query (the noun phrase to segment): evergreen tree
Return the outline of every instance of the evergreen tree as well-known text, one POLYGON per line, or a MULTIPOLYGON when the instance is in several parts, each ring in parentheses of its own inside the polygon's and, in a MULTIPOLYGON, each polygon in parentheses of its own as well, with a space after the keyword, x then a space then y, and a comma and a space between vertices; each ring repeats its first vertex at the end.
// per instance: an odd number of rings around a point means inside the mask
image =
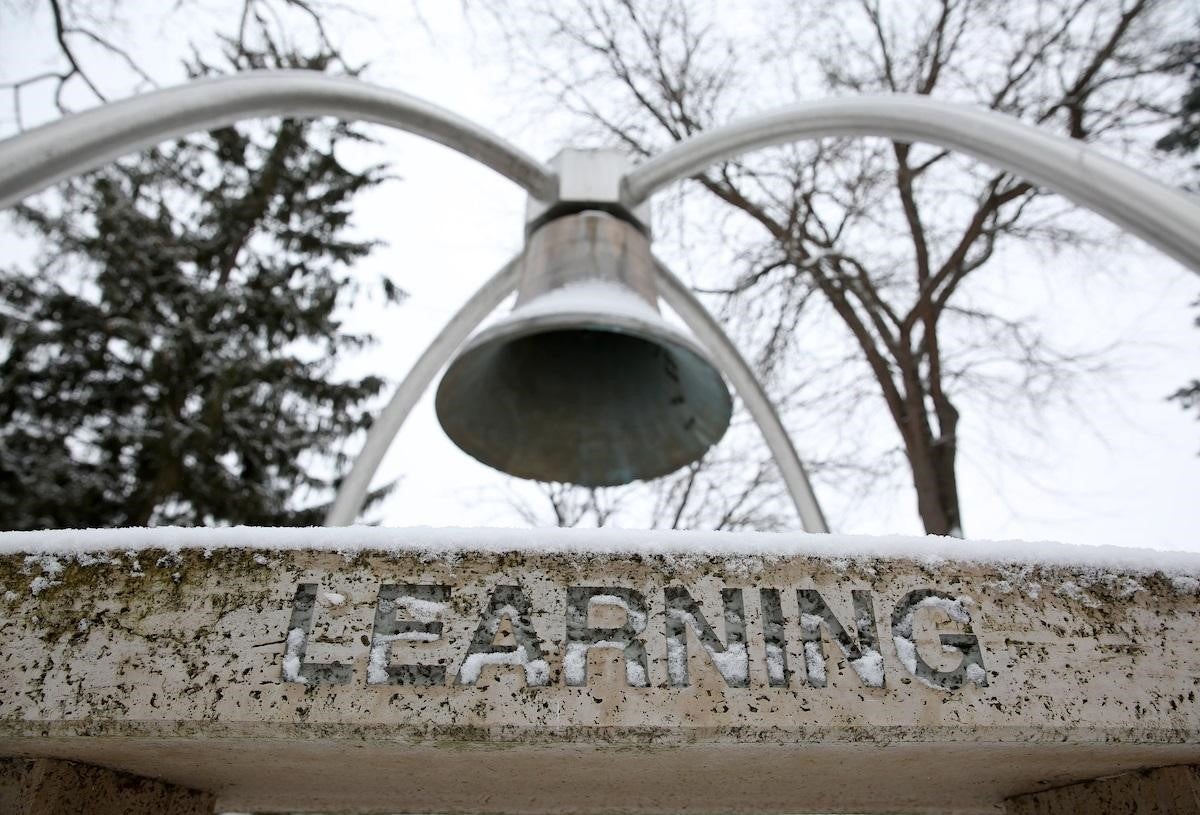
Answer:
MULTIPOLYGON (((345 124, 284 119, 222 129, 173 142, 63 185, 49 204, 18 207, 17 217, 44 245, 34 272, 0 269, 0 529, 178 524, 310 525, 318 522, 346 461, 339 451, 345 438, 369 424, 364 405, 384 384, 378 377, 339 382, 332 377, 337 361, 372 338, 346 330, 337 314, 362 289, 352 281, 351 269, 375 244, 346 236, 353 199, 386 177, 379 166, 355 173, 338 161, 337 145, 365 137, 345 124)), ((269 41, 264 53, 231 52, 234 70, 264 67, 324 69, 330 55, 307 58, 275 52, 269 41)), ((384 279, 385 297, 397 302, 403 294, 384 279)), ((214 74, 212 66, 196 64, 193 75, 214 74)))
POLYGON ((1178 47, 1182 62, 1187 65, 1190 72, 1190 85, 1182 98, 1176 115, 1178 122, 1168 133, 1157 142, 1157 147, 1162 150, 1186 153, 1195 153, 1200 150, 1200 39, 1181 43, 1178 47))
MULTIPOLYGON (((1200 158, 1200 39, 1180 44, 1179 49, 1186 57, 1190 72, 1190 87, 1181 100, 1177 114, 1178 122, 1156 145, 1161 150, 1195 155, 1200 158)), ((1184 409, 1200 411, 1200 379, 1193 379, 1190 383, 1173 393, 1169 398, 1180 402, 1184 409)), ((1193 180, 1191 187, 1194 191, 1200 179, 1200 173, 1193 180)), ((1196 326, 1200 329, 1200 316, 1196 320, 1196 326)), ((1192 168, 1200 171, 1200 162, 1192 168)), ((1200 299, 1194 304, 1200 308, 1200 299)))

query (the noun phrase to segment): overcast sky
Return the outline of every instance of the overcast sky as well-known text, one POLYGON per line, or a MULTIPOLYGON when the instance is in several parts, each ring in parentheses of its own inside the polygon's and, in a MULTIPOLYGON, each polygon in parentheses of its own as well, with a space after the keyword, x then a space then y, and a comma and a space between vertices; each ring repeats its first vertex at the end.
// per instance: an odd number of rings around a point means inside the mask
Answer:
MULTIPOLYGON (((1082 385, 1076 393, 1077 410, 1049 412, 1036 435, 1025 424, 1007 424, 1002 412, 988 417, 964 414, 959 478, 966 531, 973 538, 1018 538, 1200 550, 1200 457, 1200 423, 1164 397, 1200 372, 1200 331, 1191 326, 1200 279, 1131 237, 1102 258, 1072 267, 1042 258, 1011 256, 989 271, 988 290, 1020 312, 1039 315, 1047 332, 1073 348, 1112 346, 1109 372, 1082 385)), ((380 336, 380 345, 351 364, 346 373, 379 372, 395 383, 469 293, 521 247, 523 195, 515 186, 460 156, 407 135, 378 132, 384 146, 355 158, 389 162, 400 179, 359 198, 356 228, 389 244, 363 263, 363 274, 387 270, 412 296, 399 308, 363 307, 353 315, 380 336)), ((548 158, 564 143, 562 130, 522 108, 522 93, 485 26, 464 22, 459 2, 426 2, 414 7, 381 3, 374 6, 375 21, 340 17, 334 30, 348 56, 369 63, 368 80, 425 97, 496 130, 536 156, 548 158)), ((506 491, 528 489, 472 461, 444 438, 427 397, 416 410, 384 461, 378 480, 400 478, 400 485, 378 515, 386 525, 520 525, 504 498, 506 491)), ((819 483, 816 488, 837 533, 919 533, 911 490, 897 489, 870 495, 841 495, 819 483)), ((187 26, 163 21, 163 4, 144 0, 145 16, 121 34, 160 75, 179 77, 178 56, 205 19, 228 26, 228 7, 214 0, 187 26)), ((0 81, 55 66, 48 16, 13 12, 29 4, 8 0, 0 9, 0 81)), ((14 238, 0 244, 0 262, 27 261, 31 246, 14 238)), ((53 116, 43 100, 26 95, 26 123, 53 116)), ((10 106, 4 104, 0 133, 14 132, 10 106)), ((115 64, 108 75, 117 84, 122 73, 115 64)), ((803 457, 807 440, 795 439, 803 457)))

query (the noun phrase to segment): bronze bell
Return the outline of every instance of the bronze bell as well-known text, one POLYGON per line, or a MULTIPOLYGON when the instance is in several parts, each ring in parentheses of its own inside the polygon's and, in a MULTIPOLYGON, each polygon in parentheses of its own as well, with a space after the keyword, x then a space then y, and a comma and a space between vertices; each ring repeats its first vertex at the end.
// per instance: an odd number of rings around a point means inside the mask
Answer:
POLYGON ((702 348, 664 320, 658 310, 654 261, 647 236, 633 224, 607 213, 590 210, 558 217, 537 228, 526 242, 516 303, 511 313, 470 340, 446 370, 436 393, 436 412, 446 433, 461 449, 483 463, 516 477, 599 487, 663 476, 696 460, 723 436, 731 420, 732 400, 723 379, 702 348))

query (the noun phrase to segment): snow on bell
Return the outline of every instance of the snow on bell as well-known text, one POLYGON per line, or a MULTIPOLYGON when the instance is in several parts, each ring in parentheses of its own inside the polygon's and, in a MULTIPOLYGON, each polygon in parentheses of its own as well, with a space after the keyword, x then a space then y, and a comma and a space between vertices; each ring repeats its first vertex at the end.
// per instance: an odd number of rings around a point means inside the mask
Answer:
POLYGON ((691 339, 667 323, 658 312, 653 260, 647 237, 633 225, 600 211, 585 211, 551 220, 531 234, 524 254, 516 304, 511 314, 474 337, 447 368, 436 395, 436 412, 445 431, 454 443, 479 461, 516 477, 599 487, 663 476, 700 458, 727 431, 732 407, 729 391, 708 355, 691 339))

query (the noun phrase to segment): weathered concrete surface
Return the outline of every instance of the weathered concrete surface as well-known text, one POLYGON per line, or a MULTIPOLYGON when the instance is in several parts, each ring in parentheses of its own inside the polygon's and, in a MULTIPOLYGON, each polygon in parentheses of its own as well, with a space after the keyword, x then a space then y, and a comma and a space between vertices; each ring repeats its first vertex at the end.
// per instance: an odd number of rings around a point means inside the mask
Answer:
POLYGON ((1200 811, 1200 766, 1175 766, 1119 775, 1014 798, 1006 802, 1008 815, 1075 815, 1092 812, 1121 813, 1125 815, 1197 815, 1200 811))
POLYGON ((1200 761, 1200 600, 1195 579, 1086 569, 891 559, 486 553, 149 550, 81 562, 6 555, 0 565, 0 755, 58 757, 99 764, 215 793, 218 809, 246 811, 509 812, 1000 812, 1010 797, 1124 772, 1200 761), (621 647, 601 647, 564 660, 584 628, 608 629, 590 639, 621 641, 621 647), (686 613, 684 590, 710 625, 710 658, 686 613), (572 618, 572 587, 613 587, 572 618), (622 590, 645 599, 645 621, 613 604, 622 590), (831 633, 830 619, 841 623, 860 660, 852 664, 831 633), (781 676, 769 654, 781 642, 789 671, 781 676), (638 644, 644 651, 645 687, 638 687, 638 644), (872 673, 871 641, 877 646, 883 676, 872 673), (906 609, 930 590, 946 598, 906 609), (526 666, 480 662, 513 662, 523 646, 526 666), (739 662, 741 626, 748 659, 739 662), (513 606, 489 619, 487 608, 513 606))
POLYGON ((208 815, 213 812, 213 798, 210 794, 99 767, 52 759, 0 759, 0 812, 10 815, 167 815, 208 815))

